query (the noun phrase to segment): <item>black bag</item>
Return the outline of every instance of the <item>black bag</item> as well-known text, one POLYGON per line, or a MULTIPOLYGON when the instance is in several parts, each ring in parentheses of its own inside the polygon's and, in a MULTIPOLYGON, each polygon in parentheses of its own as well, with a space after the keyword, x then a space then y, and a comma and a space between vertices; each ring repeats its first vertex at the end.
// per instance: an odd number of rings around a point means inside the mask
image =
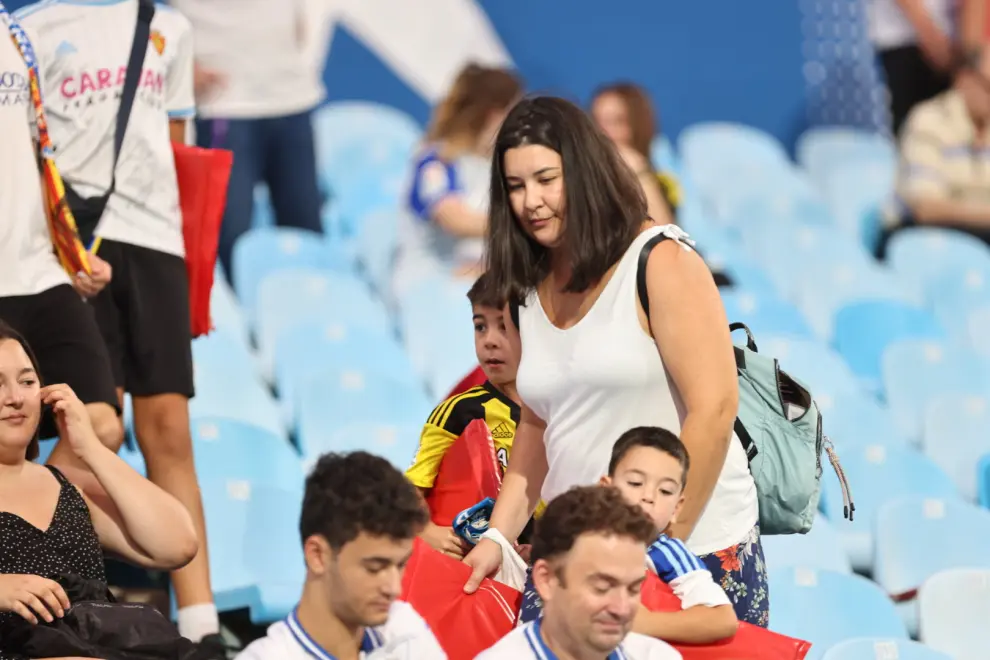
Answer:
POLYGON ((116 122, 111 183, 105 194, 92 197, 82 197, 71 186, 67 180, 63 181, 65 189, 65 198, 75 218, 81 239, 86 246, 90 246, 98 224, 102 217, 110 197, 115 190, 116 178, 116 166, 136 94, 150 37, 150 25, 155 12, 154 0, 139 0, 136 28, 127 66, 116 122))
POLYGON ((56 579, 66 592, 72 605, 62 618, 49 623, 31 624, 19 617, 12 617, 0 629, 0 646, 4 653, 31 658, 88 657, 110 660, 216 660, 217 656, 213 650, 205 649, 180 635, 175 625, 156 609, 148 605, 116 602, 106 584, 97 580, 87 580, 75 575, 61 575, 56 579))

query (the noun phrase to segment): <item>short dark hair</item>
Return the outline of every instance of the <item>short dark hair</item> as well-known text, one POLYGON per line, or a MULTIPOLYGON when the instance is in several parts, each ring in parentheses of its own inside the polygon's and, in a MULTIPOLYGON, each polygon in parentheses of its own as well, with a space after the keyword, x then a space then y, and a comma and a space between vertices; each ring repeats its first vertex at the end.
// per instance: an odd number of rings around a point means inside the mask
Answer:
POLYGON ((496 296, 518 304, 549 274, 548 251, 524 232, 510 204, 503 163, 506 150, 527 145, 540 145, 556 151, 561 156, 564 192, 563 240, 570 251, 572 271, 564 291, 575 292, 585 291, 600 279, 621 257, 638 234, 643 222, 648 219, 647 205, 641 185, 609 139, 603 135, 581 108, 562 98, 539 96, 521 101, 509 113, 497 135, 491 169, 491 191, 487 237, 487 262, 496 296))
MULTIPOLYGON (((20 344, 22 348, 28 357, 37 376, 40 385, 44 385, 41 369, 38 361, 30 346, 24 337, 10 325, 0 319, 0 342, 8 340, 13 340, 20 344)), ((39 429, 35 429, 35 434, 31 442, 26 449, 26 460, 31 461, 35 460, 40 454, 38 433, 40 428, 40 419, 39 422, 39 429)))
POLYGON ((500 299, 492 287, 491 276, 486 272, 479 276, 468 292, 467 296, 472 306, 483 306, 501 310, 506 304, 506 299, 500 299))
POLYGON ((645 447, 652 448, 669 455, 676 459, 682 468, 682 487, 686 485, 690 461, 686 447, 676 434, 664 428, 643 426, 631 429, 622 434, 613 445, 611 456, 608 468, 608 474, 611 478, 620 462, 634 447, 645 447))
POLYGON ((306 481, 300 524, 300 531, 303 542, 313 535, 323 536, 335 551, 357 538, 362 531, 372 535, 400 539, 413 539, 422 529, 428 520, 428 515, 418 492, 405 476, 384 458, 362 451, 344 454, 328 453, 320 457, 306 481))
POLYGON ((627 537, 647 545, 655 540, 656 530, 654 522, 637 506, 628 504, 616 488, 596 485, 574 487, 551 501, 541 517, 537 520, 532 541, 531 558, 533 562, 540 559, 549 560, 569 552, 579 537, 585 534, 600 534, 627 537))

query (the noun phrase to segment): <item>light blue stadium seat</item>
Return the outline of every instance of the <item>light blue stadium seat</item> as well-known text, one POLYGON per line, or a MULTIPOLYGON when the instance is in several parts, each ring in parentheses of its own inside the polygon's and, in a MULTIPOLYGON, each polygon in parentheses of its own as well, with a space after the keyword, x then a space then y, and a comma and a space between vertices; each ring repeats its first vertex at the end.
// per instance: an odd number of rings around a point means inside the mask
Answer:
POLYGON ((841 394, 862 393, 861 385, 846 363, 835 351, 826 345, 815 340, 776 335, 757 337, 757 342, 760 352, 776 358, 783 369, 806 384, 811 390, 816 400, 834 400, 841 394))
MULTIPOLYGON (((354 449, 353 444, 341 447, 336 443, 345 441, 351 443, 353 436, 343 432, 354 424, 375 424, 380 427, 421 428, 433 406, 420 389, 386 378, 358 373, 345 374, 314 378, 298 395, 298 442, 303 458, 309 460, 328 451, 354 449)), ((377 453, 395 450, 387 458, 401 457, 396 464, 403 468, 407 467, 418 440, 418 431, 411 439, 404 436, 390 439, 387 433, 374 440, 369 439, 368 446, 375 446, 382 450, 377 453)))
MULTIPOLYGON (((943 570, 958 568, 990 568, 990 555, 986 552, 990 544, 990 512, 957 499, 926 498, 917 494, 890 500, 882 505, 877 512, 875 527, 875 556, 873 578, 891 596, 908 595, 919 587, 930 577, 943 570)), ((907 600, 898 607, 910 633, 915 634, 918 628, 917 604, 907 600)))
POLYGON ((969 501, 977 501, 979 497, 979 461, 983 455, 990 453, 990 389, 987 395, 969 395, 959 392, 947 392, 931 399, 925 408, 922 441, 926 454, 953 479, 963 497, 969 501))
POLYGON ((680 133, 677 146, 684 168, 691 176, 703 192, 707 193, 712 187, 731 178, 733 172, 737 178, 745 172, 752 176, 765 169, 777 170, 791 168, 786 151, 776 139, 760 130, 745 125, 722 122, 707 122, 689 126, 680 133), (741 169, 737 166, 747 162, 750 167, 741 169))
POLYGON ((990 510, 990 452, 981 458, 977 466, 978 474, 977 480, 978 482, 978 495, 979 503, 985 508, 990 510))
POLYGON ((659 134, 653 138, 651 145, 651 161, 658 170, 676 174, 680 171, 681 165, 679 157, 671 141, 667 135, 659 134))
POLYGON ((247 518, 252 492, 251 482, 243 480, 208 479, 201 476, 199 480, 203 503, 209 544, 209 556, 211 584, 217 609, 222 612, 249 607, 253 600, 256 579, 246 564, 247 541, 249 533, 247 518))
POLYGON ((262 366, 267 377, 274 374, 274 353, 280 334, 299 324, 314 322, 344 324, 353 331, 367 328, 380 334, 388 333, 391 323, 384 305, 371 293, 367 284, 357 276, 309 268, 280 270, 267 276, 259 284, 257 311, 258 323, 256 327, 262 366))
POLYGON ((249 536, 244 549, 246 567, 255 579, 250 605, 250 620, 256 624, 265 624, 284 619, 298 603, 302 590, 306 569, 299 529, 303 492, 302 488, 275 488, 262 486, 255 489, 247 514, 249 536))
MULTIPOLYGON (((822 515, 817 515, 811 529, 807 534, 767 535, 761 538, 768 569, 788 567, 797 567, 846 573, 852 573, 851 566, 840 536, 834 525, 822 515)), ((842 525, 841 519, 835 525, 842 525)))
POLYGON ((401 212, 398 205, 385 205, 371 210, 361 216, 358 221, 357 232, 357 258, 365 276, 383 298, 389 287, 395 253, 399 240, 399 216, 401 212))
POLYGON ((225 332, 231 337, 235 337, 245 346, 250 345, 250 332, 247 319, 233 290, 221 273, 214 276, 214 284, 211 292, 210 307, 211 321, 214 327, 213 332, 225 332))
POLYGON ((196 396, 190 400, 189 410, 191 417, 220 417, 239 421, 255 425, 281 436, 286 435, 286 428, 281 412, 271 394, 256 376, 239 377, 235 374, 229 375, 221 371, 212 371, 208 369, 196 369, 194 373, 195 379, 196 396))
POLYGON ((339 254, 332 249, 323 235, 303 229, 283 227, 250 229, 238 239, 233 248, 232 263, 233 285, 252 325, 256 327, 257 317, 255 308, 261 282, 271 273, 290 268, 317 268, 347 272, 352 270, 352 264, 338 262, 339 254))
POLYGON ((362 327, 350 327, 345 323, 305 323, 280 333, 275 350, 275 381, 287 420, 292 424, 299 390, 307 386, 308 381, 318 376, 359 372, 371 377, 384 377, 421 389, 423 384, 403 347, 392 334, 362 327))
POLYGON ((274 210, 271 203, 270 192, 266 184, 260 183, 254 187, 252 220, 251 225, 254 228, 272 227, 276 225, 274 210))
POLYGON ((844 234, 857 239, 871 253, 875 252, 883 225, 883 217, 889 210, 893 210, 894 191, 897 169, 897 161, 880 159, 849 162, 828 172, 827 178, 823 182, 825 196, 830 206, 837 229, 844 234))
POLYGON ((849 165, 863 162, 882 163, 892 166, 897 162, 896 146, 889 136, 854 128, 834 126, 816 126, 807 130, 798 138, 795 149, 797 162, 806 170, 819 185, 825 188, 832 173, 849 165))
POLYGON ((471 307, 465 295, 472 282, 450 278, 432 277, 423 281, 411 289, 402 301, 401 322, 403 341, 415 368, 427 383, 431 394, 439 399, 478 363, 474 347, 471 307))
POLYGON ((254 352, 241 339, 234 330, 217 330, 207 335, 192 340, 192 349, 194 369, 198 372, 206 371, 207 375, 214 374, 221 379, 232 378, 261 378, 254 352))
POLYGON ((938 285, 940 274, 947 270, 962 268, 990 268, 990 250, 983 241, 969 234, 959 231, 935 227, 913 227, 894 233, 887 247, 887 262, 900 276, 924 290, 929 301, 935 300, 943 293, 938 285))
POLYGON ((882 355, 881 370, 885 398, 900 432, 916 444, 920 445, 927 403, 941 393, 970 394, 990 393, 990 362, 948 343, 929 340, 905 339, 893 342, 885 348, 882 355))
MULTIPOLYGON (((325 432, 322 437, 329 451, 347 451, 364 450, 386 458, 398 469, 404 470, 410 466, 418 449, 418 444, 427 416, 415 423, 410 415, 409 421, 402 423, 391 423, 372 420, 355 422, 335 427, 325 432)), ((315 456, 310 452, 304 465, 308 469, 312 467, 315 456)))
POLYGON ((827 473, 822 480, 822 510, 842 537, 854 570, 862 572, 870 570, 874 560, 875 520, 878 510, 885 502, 904 496, 916 494, 926 497, 947 499, 959 496, 950 478, 925 456, 914 450, 872 445, 851 448, 840 453, 841 462, 848 481, 856 509, 853 522, 843 518, 843 503, 837 479, 827 473))
POLYGON ((772 598, 770 629, 776 632, 811 642, 812 646, 806 660, 821 659, 828 648, 844 640, 862 637, 882 637, 907 641, 907 633, 891 601, 876 584, 859 575, 788 567, 769 570, 769 588, 772 598))
MULTIPOLYGON (((800 337, 810 337, 811 333, 802 315, 794 306, 774 296, 762 296, 747 290, 722 289, 720 293, 729 323, 738 322, 745 323, 753 333, 759 346, 762 337, 766 335, 788 335, 800 337)), ((745 336, 740 333, 737 338, 741 338, 745 336)))
POLYGON ((908 441, 897 429, 889 410, 874 398, 858 391, 842 393, 833 398, 815 396, 823 417, 823 426, 825 434, 834 442, 840 456, 844 456, 844 451, 871 445, 880 445, 907 449, 908 441))
POLYGON ((990 357, 990 303, 970 311, 966 316, 966 342, 971 349, 976 353, 985 357, 990 357))
POLYGON ((935 299, 931 301, 937 320, 945 327, 953 341, 962 344, 968 344, 968 325, 972 314, 978 312, 981 308, 990 307, 990 265, 982 267, 950 267, 941 273, 935 286, 938 290, 935 299))
POLYGON ((266 485, 288 488, 300 488, 303 480, 303 468, 299 457, 285 438, 270 431, 247 423, 219 418, 207 418, 199 417, 191 420, 194 453, 199 476, 214 480, 233 479, 249 481, 253 486, 266 485))
POLYGON ((982 660, 990 647, 990 582, 990 569, 952 569, 934 574, 923 583, 918 593, 919 617, 919 638, 926 644, 957 660, 982 660))
POLYGON ((834 343, 838 351, 847 361, 855 374, 873 391, 879 391, 881 386, 881 357, 887 346, 900 339, 943 339, 945 332, 930 313, 922 309, 894 300, 862 300, 842 306, 834 315, 834 343))
POLYGON ((917 642, 900 639, 868 638, 850 640, 833 645, 823 656, 824 660, 952 660, 952 656, 944 654, 917 642))

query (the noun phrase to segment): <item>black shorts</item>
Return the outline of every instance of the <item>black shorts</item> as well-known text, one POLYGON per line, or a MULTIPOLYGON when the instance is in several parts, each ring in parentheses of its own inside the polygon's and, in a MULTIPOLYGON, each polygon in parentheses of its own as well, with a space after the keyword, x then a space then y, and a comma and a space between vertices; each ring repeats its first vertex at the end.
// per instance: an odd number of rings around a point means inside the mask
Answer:
POLYGON ((165 394, 179 394, 191 398, 194 393, 191 342, 191 329, 187 273, 184 260, 180 257, 150 249, 103 239, 97 254, 111 265, 113 271, 111 283, 90 302, 96 313, 96 320, 108 348, 116 384, 132 395, 141 397, 165 394))
MULTIPOLYGON (((119 408, 109 353, 98 328, 93 310, 67 283, 34 295, 0 298, 0 317, 24 337, 37 357, 41 371, 41 379, 44 384, 64 383, 70 386, 83 403, 107 403, 119 412, 119 408)), ((57 433, 54 421, 48 413, 44 415, 40 431, 42 438, 56 437, 57 433)))

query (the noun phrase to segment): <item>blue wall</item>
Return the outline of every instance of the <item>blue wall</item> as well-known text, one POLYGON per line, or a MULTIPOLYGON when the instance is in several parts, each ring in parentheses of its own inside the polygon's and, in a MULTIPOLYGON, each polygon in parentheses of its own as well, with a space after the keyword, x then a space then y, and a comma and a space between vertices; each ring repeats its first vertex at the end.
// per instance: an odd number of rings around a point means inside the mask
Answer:
MULTIPOLYGON (((832 0, 828 3, 722 0, 689 1, 659 0, 479 0, 532 90, 552 92, 586 103, 597 84, 622 78, 645 84, 657 102, 663 130, 672 136, 691 123, 708 120, 732 120, 763 128, 789 146, 809 122, 872 125, 875 113, 859 111, 869 94, 858 89, 836 95, 834 85, 852 85, 864 76, 850 76, 848 84, 832 76, 818 87, 806 83, 803 71, 807 61, 816 60, 830 71, 869 66, 869 49, 848 45, 865 43, 858 10, 859 0, 832 0), (846 43, 853 61, 835 62, 836 45, 846 43), (842 34, 835 30, 836 17, 842 17, 842 34), (802 14, 802 6, 818 13, 802 14)), ((427 103, 393 74, 378 58, 344 28, 337 26, 325 75, 330 99, 369 99, 397 106, 425 123, 429 110, 427 103)), ((6 0, 11 9, 27 4, 24 0, 6 0)))

